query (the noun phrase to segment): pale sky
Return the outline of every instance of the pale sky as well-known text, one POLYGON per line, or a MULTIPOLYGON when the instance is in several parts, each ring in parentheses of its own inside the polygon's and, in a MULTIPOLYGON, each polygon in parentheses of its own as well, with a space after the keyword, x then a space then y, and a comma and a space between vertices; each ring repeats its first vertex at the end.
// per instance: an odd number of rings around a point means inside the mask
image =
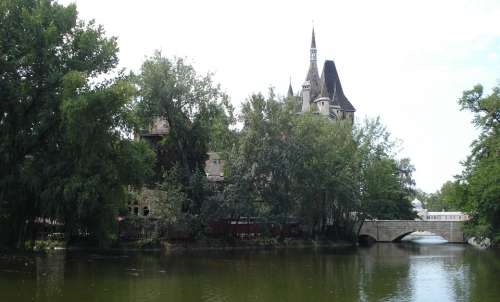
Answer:
POLYGON ((186 57, 200 73, 214 72, 216 80, 230 96, 236 108, 253 92, 266 92, 272 85, 280 95, 286 94, 290 76, 295 93, 299 90, 305 78, 309 62, 309 50, 313 21, 315 26, 320 72, 325 59, 334 59, 345 93, 357 110, 356 119, 379 116, 392 134, 403 142, 399 157, 409 157, 416 168, 415 177, 418 187, 429 193, 439 189, 443 183, 462 171, 460 163, 469 153, 469 145, 478 134, 470 123, 471 113, 460 112, 457 102, 463 91, 478 83, 483 84, 489 93, 491 88, 500 78, 500 1, 462 0, 434 1, 351 1, 259 1, 203 1, 185 0, 165 1, 143 0, 59 0, 64 4, 76 2, 81 18, 85 20, 94 19, 105 28, 108 35, 117 36, 120 49, 120 66, 136 72, 145 58, 159 48, 164 55, 186 57))

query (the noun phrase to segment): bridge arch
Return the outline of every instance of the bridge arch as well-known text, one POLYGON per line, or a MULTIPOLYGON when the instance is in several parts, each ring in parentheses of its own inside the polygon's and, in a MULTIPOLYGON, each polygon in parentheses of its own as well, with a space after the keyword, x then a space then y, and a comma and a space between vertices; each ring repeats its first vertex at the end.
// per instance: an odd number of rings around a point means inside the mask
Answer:
POLYGON ((402 239, 406 236, 415 232, 417 231, 408 231, 410 232, 405 232, 392 240, 392 242, 401 242, 402 239))
POLYGON ((412 233, 419 231, 426 231, 434 235, 440 236, 449 242, 453 242, 449 232, 448 231, 434 228, 415 228, 409 229, 411 228, 404 228, 406 229, 402 229, 398 234, 397 232, 392 234, 391 239, 388 241, 395 242, 401 242, 402 239, 406 236, 412 233))
POLYGON ((377 240, 377 239, 370 235, 364 234, 360 234, 358 237, 358 243, 362 244, 363 245, 367 245, 365 244, 371 245, 371 244, 376 242, 377 240))
POLYGON ((401 220, 376 220, 374 221, 365 221, 359 233, 359 237, 364 236, 368 236, 373 238, 377 241, 386 242, 400 241, 405 236, 416 231, 426 231, 442 237, 449 242, 464 242, 463 229, 463 222, 453 221, 423 221, 401 220))

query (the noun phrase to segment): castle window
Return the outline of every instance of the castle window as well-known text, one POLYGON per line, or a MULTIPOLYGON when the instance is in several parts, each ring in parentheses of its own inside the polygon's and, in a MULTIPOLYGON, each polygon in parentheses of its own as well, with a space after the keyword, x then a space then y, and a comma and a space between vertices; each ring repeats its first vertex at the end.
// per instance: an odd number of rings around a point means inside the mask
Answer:
POLYGON ((134 207, 133 210, 135 216, 138 216, 139 209, 137 208, 139 207, 134 207))
POLYGON ((148 216, 150 212, 149 208, 147 206, 143 208, 143 216, 148 216))

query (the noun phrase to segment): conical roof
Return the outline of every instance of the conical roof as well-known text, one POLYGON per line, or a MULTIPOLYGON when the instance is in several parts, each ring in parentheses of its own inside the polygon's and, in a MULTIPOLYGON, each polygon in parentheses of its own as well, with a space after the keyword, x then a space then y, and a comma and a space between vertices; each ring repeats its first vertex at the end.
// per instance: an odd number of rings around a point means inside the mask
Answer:
POLYGON ((321 96, 328 97, 331 101, 332 105, 340 106, 341 109, 348 112, 355 112, 355 109, 344 94, 338 74, 334 61, 330 60, 326 60, 324 64, 321 79, 321 91, 320 89, 321 96))

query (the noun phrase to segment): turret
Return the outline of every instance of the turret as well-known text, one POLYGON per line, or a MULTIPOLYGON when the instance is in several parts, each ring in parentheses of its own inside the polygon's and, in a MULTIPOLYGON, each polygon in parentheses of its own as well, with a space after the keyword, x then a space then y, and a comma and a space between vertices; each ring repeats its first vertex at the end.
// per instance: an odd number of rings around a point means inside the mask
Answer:
POLYGON ((330 113, 330 99, 326 97, 318 97, 314 102, 316 105, 318 109, 317 109, 320 114, 328 116, 330 113))
POLYGON ((311 95, 310 94, 311 88, 310 83, 309 81, 305 81, 302 87, 302 112, 309 112, 310 110, 311 95))

